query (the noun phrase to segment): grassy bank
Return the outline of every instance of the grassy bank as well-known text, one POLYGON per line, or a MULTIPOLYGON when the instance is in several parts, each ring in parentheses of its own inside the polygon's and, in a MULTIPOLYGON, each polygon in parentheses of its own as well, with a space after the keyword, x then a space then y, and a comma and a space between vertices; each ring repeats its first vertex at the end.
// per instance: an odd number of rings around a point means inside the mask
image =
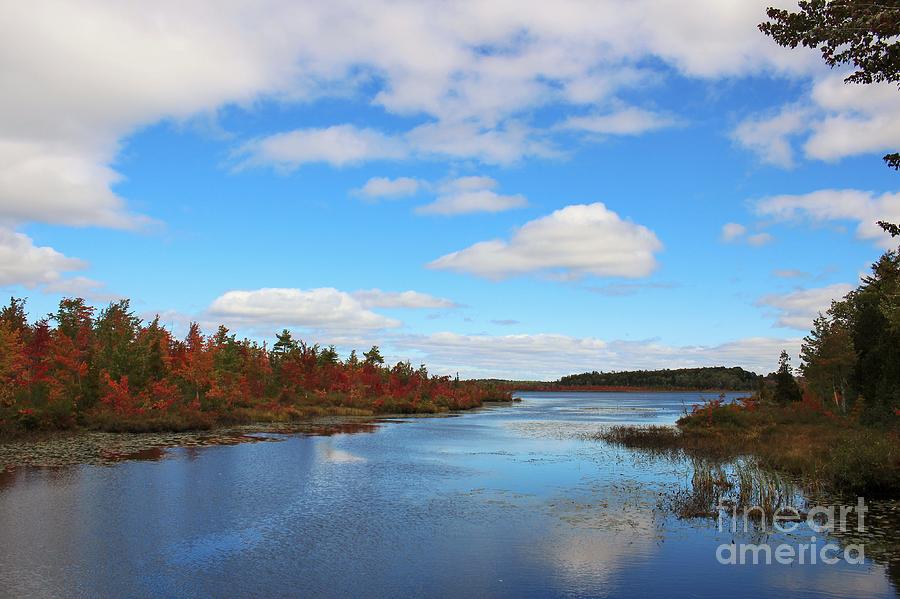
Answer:
POLYGON ((716 401, 699 406, 679 420, 677 427, 615 427, 600 434, 601 439, 628 447, 655 452, 681 452, 692 458, 716 462, 725 462, 741 456, 752 456, 761 467, 796 478, 805 486, 840 493, 864 494, 871 496, 900 496, 900 421, 900 417, 876 427, 861 424, 857 414, 837 415, 811 402, 798 402, 786 406, 745 402, 726 404, 716 401))

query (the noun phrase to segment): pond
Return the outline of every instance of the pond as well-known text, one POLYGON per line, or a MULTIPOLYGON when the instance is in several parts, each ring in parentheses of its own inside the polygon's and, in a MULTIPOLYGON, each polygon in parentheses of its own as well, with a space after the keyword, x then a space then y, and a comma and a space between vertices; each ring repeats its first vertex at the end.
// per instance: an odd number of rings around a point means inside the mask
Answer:
MULTIPOLYGON (((825 533, 817 535, 818 548, 833 540, 840 548, 836 564, 722 564, 717 553, 723 545, 748 543, 797 546, 811 541, 809 531, 734 532, 710 519, 679 519, 664 509, 664 497, 691 484, 691 460, 642 453, 600 442, 591 436, 609 423, 669 424, 701 397, 698 393, 520 393, 523 401, 442 418, 394 419, 329 435, 263 433, 279 442, 173 448, 110 465, 84 465, 50 469, 20 468, 0 475, 0 595, 22 597, 227 597, 262 596, 357 597, 402 596, 457 597, 694 597, 699 596, 896 597, 900 563, 889 558, 842 559, 845 546, 825 533)), ((876 522, 867 533, 890 548, 900 542, 895 530, 879 530, 876 522)))

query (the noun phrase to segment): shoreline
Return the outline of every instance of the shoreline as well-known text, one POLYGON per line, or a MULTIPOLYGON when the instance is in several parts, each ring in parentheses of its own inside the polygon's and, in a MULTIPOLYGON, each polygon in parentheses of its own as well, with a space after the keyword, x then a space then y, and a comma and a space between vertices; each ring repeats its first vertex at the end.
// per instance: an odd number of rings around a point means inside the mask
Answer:
POLYGON ((753 394, 752 389, 686 388, 642 387, 596 386, 570 386, 556 387, 546 386, 548 387, 529 388, 515 387, 511 392, 539 392, 543 393, 562 392, 584 392, 651 393, 743 393, 753 394))
POLYGON ((470 412, 512 405, 515 401, 492 401, 468 410, 456 410, 437 413, 389 413, 369 415, 329 415, 288 422, 274 421, 263 421, 241 424, 216 426, 212 428, 181 431, 116 432, 85 429, 73 430, 39 431, 12 438, 0 439, 0 476, 23 469, 56 469, 82 465, 111 466, 125 461, 162 459, 167 449, 193 448, 263 442, 280 442, 285 435, 331 436, 335 434, 373 432, 383 423, 411 419, 456 417, 470 412))

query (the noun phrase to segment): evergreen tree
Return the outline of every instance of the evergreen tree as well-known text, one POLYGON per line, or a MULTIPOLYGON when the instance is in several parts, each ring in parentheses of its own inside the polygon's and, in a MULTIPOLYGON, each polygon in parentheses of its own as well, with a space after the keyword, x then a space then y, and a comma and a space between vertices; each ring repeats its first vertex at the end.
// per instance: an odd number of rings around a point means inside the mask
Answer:
POLYGON ((380 365, 384 364, 384 359, 380 351, 379 347, 375 345, 368 351, 363 354, 365 363, 369 365, 380 365))
MULTIPOLYGON (((833 397, 833 402, 845 411, 849 380, 856 362, 856 355, 851 334, 845 322, 838 319, 831 319, 820 314, 815 320, 813 330, 804 339, 800 354, 802 362, 800 370, 812 391, 821 398, 833 397)), ((834 307, 829 313, 835 313, 834 307)))
POLYGON ((273 345, 273 353, 279 356, 283 356, 297 347, 297 342, 293 340, 291 332, 287 329, 283 329, 281 333, 276 334, 277 340, 273 345))
POLYGON ((777 402, 784 404, 802 400, 802 394, 798 384, 794 378, 790 364, 790 358, 786 351, 782 350, 779 360, 779 367, 775 375, 776 381, 773 399, 777 402))

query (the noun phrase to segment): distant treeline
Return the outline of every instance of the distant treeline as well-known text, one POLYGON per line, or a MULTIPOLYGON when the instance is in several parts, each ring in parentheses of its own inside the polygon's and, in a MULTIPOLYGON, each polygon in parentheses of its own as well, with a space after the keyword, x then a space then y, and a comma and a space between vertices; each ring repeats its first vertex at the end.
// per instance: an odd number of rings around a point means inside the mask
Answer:
POLYGON ((561 377, 556 384, 562 387, 620 387, 666 389, 693 389, 742 390, 757 389, 761 376, 740 367, 711 367, 611 372, 589 372, 561 377))

